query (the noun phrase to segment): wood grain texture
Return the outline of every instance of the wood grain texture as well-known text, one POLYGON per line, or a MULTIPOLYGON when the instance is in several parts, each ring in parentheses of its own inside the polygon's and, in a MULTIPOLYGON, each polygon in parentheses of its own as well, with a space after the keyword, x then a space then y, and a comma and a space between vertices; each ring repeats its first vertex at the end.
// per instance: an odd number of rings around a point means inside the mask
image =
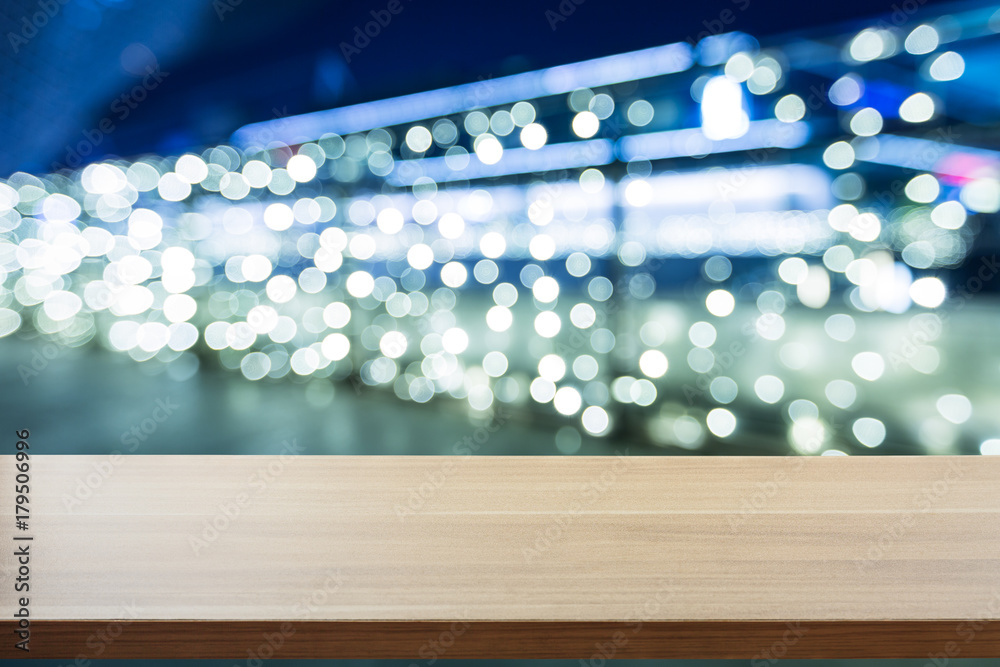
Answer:
MULTIPOLYGON (((907 657, 1000 657, 1000 617, 1000 457, 419 457, 33 456, 31 504, 31 657, 264 657, 367 658, 629 658, 907 657)), ((0 510, 4 527, 1 657, 25 657, 13 648, 13 504, 14 458, 0 458, 0 510)))

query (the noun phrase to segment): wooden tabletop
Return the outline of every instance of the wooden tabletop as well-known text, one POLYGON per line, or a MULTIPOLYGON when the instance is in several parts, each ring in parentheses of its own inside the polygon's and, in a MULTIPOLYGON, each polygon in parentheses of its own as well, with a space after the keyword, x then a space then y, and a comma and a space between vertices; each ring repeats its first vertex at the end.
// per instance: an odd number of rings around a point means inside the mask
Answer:
POLYGON ((298 456, 292 450, 280 456, 31 456, 28 529, 15 529, 15 457, 0 458, 2 657, 221 657, 412 658, 429 664, 437 658, 757 658, 1000 656, 1000 622, 1000 596, 1000 457, 652 457, 298 456), (28 598, 30 655, 14 648, 21 595, 28 598), (29 549, 30 592, 14 593, 22 549, 29 549))

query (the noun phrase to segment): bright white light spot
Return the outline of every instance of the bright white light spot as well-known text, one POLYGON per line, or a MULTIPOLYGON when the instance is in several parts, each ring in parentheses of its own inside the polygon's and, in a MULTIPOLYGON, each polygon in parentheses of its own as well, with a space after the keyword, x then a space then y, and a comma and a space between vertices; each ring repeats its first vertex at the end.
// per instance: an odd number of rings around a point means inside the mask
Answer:
POLYGON ((286 166, 289 175, 294 180, 298 182, 303 183, 310 181, 316 176, 317 170, 317 164, 307 155, 300 154, 291 157, 286 166))
POLYGON ((929 67, 928 72, 931 78, 938 81, 949 81, 957 79, 962 76, 965 70, 965 63, 963 58, 956 52, 950 51, 941 54, 934 58, 929 67))
POLYGON ((569 387, 561 387, 555 394, 553 401, 554 406, 559 413, 568 416, 575 414, 579 411, 582 404, 582 400, 580 394, 575 388, 569 387))
POLYGON ((584 303, 578 303, 571 308, 570 317, 571 323, 578 328, 583 329, 591 327, 596 321, 597 317, 595 309, 590 304, 584 303))
POLYGON ((775 117, 782 122, 791 123, 801 120, 804 116, 806 111, 806 107, 804 101, 797 95, 791 94, 783 97, 778 101, 775 107, 775 117))
POLYGON ((565 376, 566 370, 566 364, 562 357, 556 354, 549 354, 542 357, 538 364, 538 372, 539 376, 552 382, 558 382, 565 376))
POLYGON ((456 239, 462 236, 465 230, 465 222, 463 218, 456 213, 451 212, 443 214, 438 222, 438 228, 443 238, 452 239, 456 239))
POLYGON ((982 455, 1000 455, 1000 439, 987 439, 980 444, 980 451, 982 455))
POLYGON ((371 294, 374 288, 374 279, 367 271, 358 271, 349 275, 346 281, 347 292, 356 298, 363 298, 371 294))
POLYGON ((932 27, 928 25, 920 25, 913 30, 907 37, 904 44, 906 51, 914 55, 921 55, 933 52, 939 46, 939 36, 936 30, 932 27))
POLYGON ((535 299, 542 303, 549 303, 555 300, 559 294, 559 284, 552 276, 543 276, 536 280, 532 286, 532 292, 535 299))
POLYGON ((321 350, 324 356, 333 361, 338 361, 346 357, 350 350, 350 341, 344 334, 338 333, 332 333, 324 338, 321 345, 321 350))
POLYGON ((930 174, 923 174, 915 177, 907 183, 904 190, 907 197, 915 202, 922 203, 929 203, 935 200, 940 193, 940 187, 936 178, 930 174))
POLYGON ((939 279, 935 277, 926 277, 915 280, 910 286, 909 293, 913 302, 921 306, 928 308, 935 308, 941 305, 944 301, 946 297, 946 289, 944 283, 939 279))
POLYGON ((826 385, 825 390, 825 395, 832 405, 842 409, 846 409, 853 405, 857 397, 857 391, 854 384, 845 380, 833 380, 826 385))
POLYGON ((866 29, 857 35, 852 41, 850 45, 849 50, 851 57, 858 61, 863 62, 871 61, 881 56, 886 46, 881 31, 877 31, 872 29, 866 29))
POLYGON ((877 134, 882 130, 883 124, 883 120, 881 114, 874 108, 868 107, 860 110, 853 115, 850 122, 851 131, 858 136, 873 136, 877 134))
POLYGON ((729 58, 724 68, 725 75, 734 81, 741 82, 746 81, 753 73, 755 65, 749 54, 741 52, 733 55, 729 58))
POLYGON ((738 387, 735 381, 731 378, 725 376, 721 376, 713 379, 709 386, 709 391, 714 400, 720 403, 727 404, 731 403, 736 397, 738 393, 738 387))
POLYGON ((942 417, 955 424, 962 424, 968 421, 972 415, 972 405, 970 400, 966 396, 958 394, 948 394, 940 397, 936 403, 937 408, 942 417))
POLYGON ((389 331, 384 334, 380 340, 379 347, 380 351, 387 357, 394 359, 403 355, 407 348, 407 341, 406 337, 402 332, 396 331, 389 331))
POLYGON ((856 328, 856 324, 853 317, 848 314, 839 313, 829 316, 824 323, 824 328, 828 336, 834 340, 841 342, 847 342, 854 336, 856 328))
POLYGON ((594 194, 602 190, 606 180, 603 174, 600 170, 594 168, 590 168, 581 173, 579 179, 579 183, 582 190, 589 194, 594 194))
POLYGON ((285 204, 281 203, 273 203, 266 208, 263 215, 265 225, 269 228, 276 231, 283 231, 291 227, 294 221, 294 214, 292 208, 285 204))
POLYGON ((551 311, 545 311, 536 316, 534 324, 534 328, 539 335, 545 338, 551 338, 558 334, 561 328, 561 320, 557 314, 551 311))
POLYGON ((581 380, 588 381, 595 378, 600 369, 599 365, 596 359, 589 355, 581 355, 574 360, 573 365, 573 371, 577 378, 581 380))
POLYGON ((806 279, 797 285, 797 297, 802 304, 810 308, 819 309, 824 307, 830 299, 830 276, 822 265, 814 265, 809 267, 806 279))
POLYGON ((714 326, 707 322, 696 322, 689 328, 688 335, 690 341, 696 346, 702 348, 707 348, 714 344, 717 338, 717 332, 714 326))
POLYGON ((247 314, 247 321, 254 333, 265 335, 271 332, 277 324, 278 316, 278 312, 272 307, 264 304, 253 307, 247 314))
POLYGON ((627 185, 625 189, 625 197, 629 205, 636 207, 643 207, 649 204, 652 198, 653 191, 651 185, 644 179, 632 179, 627 185))
POLYGON ((52 291, 44 298, 43 308, 46 315, 53 320, 58 321, 62 321, 70 318, 78 313, 82 305, 82 299, 77 295, 67 291, 52 291))
POLYGON ((500 377, 508 370, 508 361, 506 357, 502 352, 496 351, 491 351, 484 356, 482 366, 484 371, 491 377, 500 377))
POLYGON ((647 100, 637 100, 628 107, 627 116, 629 122, 638 127, 642 127, 647 125, 653 120, 654 114, 654 108, 647 100))
POLYGON ((735 305, 735 300, 732 294, 724 289, 711 291, 706 298, 706 307, 711 314, 720 317, 725 317, 729 315, 733 312, 735 305))
POLYGON ((629 388, 629 397, 632 402, 643 407, 651 405, 655 402, 657 395, 655 385, 647 379, 638 379, 633 382, 629 388))
POLYGON ((550 401, 554 398, 556 391, 554 383, 543 378, 536 378, 530 383, 529 392, 533 400, 539 403, 546 403, 550 401))
POLYGON ((130 246, 140 250, 147 250, 155 247, 162 241, 162 218, 154 211, 140 208, 133 211, 129 218, 127 235, 130 246))
POLYGON ((766 403, 773 404, 781 400, 784 394, 784 385, 781 379, 772 375, 762 375, 755 381, 754 388, 756 394, 760 400, 766 403))
POLYGON ((468 334, 463 329, 456 327, 446 330, 442 337, 442 345, 447 352, 456 355, 460 354, 467 349, 469 342, 468 334))
POLYGON ((582 111, 573 117, 572 126, 573 132, 579 137, 585 139, 593 137, 599 129, 600 122, 596 115, 590 111, 582 111))
POLYGON ((418 125, 409 129, 406 134, 405 141, 410 150, 420 153, 424 152, 429 149, 432 143, 433 139, 431 132, 425 127, 418 125))
POLYGON ((715 408, 709 412, 706 419, 706 423, 710 431, 716 436, 722 438, 728 437, 735 431, 737 424, 736 417, 728 410, 724 408, 715 408))
POLYGON ((269 259, 262 255, 254 254, 244 258, 241 269, 244 278, 250 282, 258 282, 266 280, 270 276, 272 269, 272 265, 269 259))
POLYGON ((869 212, 864 212, 855 216, 848 225, 847 232, 854 238, 860 241, 867 242, 876 241, 881 233, 881 221, 875 213, 869 212))
POLYGON ((857 74, 848 74, 843 76, 831 85, 828 95, 831 102, 838 106, 845 106, 853 104, 860 98, 864 91, 864 86, 863 81, 857 74))
POLYGON ((254 381, 259 380, 266 376, 271 369, 272 363, 268 355, 261 352, 253 352, 243 357, 240 364, 242 374, 249 380, 254 381))
POLYGON ((75 200, 64 194, 53 194, 45 198, 42 205, 42 211, 45 218, 51 222, 69 222, 74 220, 79 216, 82 211, 80 204, 75 200))
POLYGON ((327 305, 323 310, 323 320, 326 325, 334 329, 342 328, 348 324, 352 315, 351 309, 344 303, 338 302, 334 302, 327 305))
POLYGON ((885 362, 880 354, 873 352, 861 352, 854 356, 851 363, 853 369, 858 376, 865 380, 872 381, 878 380, 883 374, 885 370, 885 362))
POLYGON ((590 406, 584 410, 581 419, 583 427, 590 433, 596 435, 600 435, 607 431, 610 423, 609 417, 606 411, 602 408, 598 406, 590 406))
POLYGON ((556 249, 555 239, 547 234, 538 234, 532 238, 529 244, 529 251, 533 258, 539 261, 546 261, 552 258, 556 249))
POLYGON ((965 184, 960 193, 961 202, 972 211, 984 213, 996 213, 1000 208, 1000 180, 993 178, 980 178, 965 184))
POLYGON ((715 140, 738 138, 744 135, 749 129, 749 117, 745 109, 745 103, 742 86, 730 76, 718 76, 710 79, 706 84, 702 94, 701 108, 702 132, 708 139, 715 140))
POLYGON ((291 369, 298 375, 308 375, 314 372, 319 367, 321 360, 318 353, 313 348, 303 348, 295 351, 292 355, 290 361, 291 369))
POLYGON ((967 214, 965 208, 960 202, 952 200, 941 203, 934 208, 931 213, 931 219, 933 223, 939 227, 946 229, 953 230, 961 228, 965 223, 967 218, 967 214))
POLYGON ((372 236, 365 234, 356 234, 351 237, 348 245, 348 249, 350 253, 355 259, 366 260, 372 257, 376 250, 376 243, 372 236))
POLYGON ((823 161, 829 168, 841 170, 849 168, 854 163, 855 157, 855 153, 853 147, 848 143, 844 141, 838 141, 828 147, 823 154, 823 161))
POLYGON ((468 276, 468 271, 462 263, 453 261, 444 265, 441 270, 441 278, 443 283, 449 287, 456 288, 460 287, 465 284, 468 276))
POLYGON ((668 371, 668 359, 660 350, 651 349, 646 351, 640 356, 639 363, 639 368, 646 376, 654 379, 662 377, 668 371))
POLYGON ((377 219, 377 225, 380 230, 385 233, 391 235, 398 233, 403 228, 404 222, 403 214, 398 210, 394 208, 387 208, 379 212, 377 219))
POLYGON ((486 165, 492 165, 497 163, 502 158, 503 152, 503 147, 497 138, 492 135, 487 134, 478 136, 474 144, 474 150, 479 160, 486 165))
POLYGON ((501 306, 494 306, 487 311, 486 320, 488 327, 492 330, 498 332, 506 331, 511 326, 513 318, 511 312, 507 307, 501 306))
POLYGON ((899 111, 900 116, 904 121, 912 123, 917 123, 926 121, 932 118, 935 112, 935 105, 933 99, 925 93, 917 93, 907 98, 900 106, 899 111))
POLYGON ((480 241, 480 250, 485 257, 492 259, 496 259, 503 255, 506 249, 506 241, 503 235, 497 232, 489 232, 484 234, 480 241))
POLYGON ((805 281, 808 275, 808 265, 803 258, 796 257, 791 257, 784 260, 779 264, 778 271, 779 277, 785 282, 791 285, 797 285, 805 281))
POLYGON ((883 443, 886 436, 886 430, 884 425, 880 420, 872 418, 864 417, 855 421, 852 426, 852 431, 860 444, 870 448, 876 447, 883 443))
POLYGON ((419 243, 410 247, 407 253, 407 261, 413 269, 422 270, 426 269, 433 263, 434 255, 433 250, 426 244, 419 243))
POLYGON ((521 130, 520 137, 521 143, 530 150, 536 150, 544 146, 547 141, 547 133, 544 127, 538 123, 530 123, 521 130))
POLYGON ((513 105, 510 112, 515 125, 519 127, 523 127, 533 122, 536 117, 536 111, 534 107, 531 103, 522 101, 513 105))
POLYGON ((187 154, 179 157, 175 166, 175 170, 180 178, 191 184, 199 183, 207 177, 208 173, 208 168, 206 164, 200 157, 191 154, 187 154))
POLYGON ((181 201, 187 198, 191 193, 191 184, 182 179, 175 172, 169 172, 160 177, 158 185, 158 192, 161 198, 167 201, 181 201))
POLYGON ((173 323, 188 321, 197 311, 197 302, 191 296, 184 294, 172 294, 164 299, 163 311, 167 320, 173 323))

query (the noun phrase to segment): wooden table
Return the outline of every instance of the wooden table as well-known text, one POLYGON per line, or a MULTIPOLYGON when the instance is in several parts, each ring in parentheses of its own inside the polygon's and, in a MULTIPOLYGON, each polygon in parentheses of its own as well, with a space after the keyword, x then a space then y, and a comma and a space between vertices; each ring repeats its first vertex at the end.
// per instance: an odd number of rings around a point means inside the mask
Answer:
POLYGON ((30 461, 30 513, 27 530, 15 530, 14 457, 0 458, 0 510, 3 514, 1 657, 102 658, 410 658, 429 665, 437 658, 584 658, 671 658, 1000 657, 1000 521, 1000 457, 525 457, 287 456, 269 457, 183 456, 33 456, 30 461), (29 598, 30 654, 14 648, 20 595, 29 598), (19 565, 15 550, 28 548, 29 593, 14 593, 19 565))

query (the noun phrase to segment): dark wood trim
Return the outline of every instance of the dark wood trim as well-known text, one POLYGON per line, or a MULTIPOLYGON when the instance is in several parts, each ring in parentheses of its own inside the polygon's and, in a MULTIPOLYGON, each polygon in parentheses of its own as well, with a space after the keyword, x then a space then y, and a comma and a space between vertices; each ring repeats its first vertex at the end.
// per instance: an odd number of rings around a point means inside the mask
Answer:
POLYGON ((287 621, 134 621, 118 623, 104 620, 36 621, 31 624, 30 654, 13 649, 13 620, 0 623, 5 639, 0 658, 222 658, 226 659, 283 658, 415 659, 419 660, 488 658, 585 659, 598 666, 603 658, 697 658, 761 660, 763 665, 776 658, 979 658, 1000 656, 1000 621, 956 620, 860 622, 856 621, 692 621, 631 623, 619 622, 519 622, 287 621))

